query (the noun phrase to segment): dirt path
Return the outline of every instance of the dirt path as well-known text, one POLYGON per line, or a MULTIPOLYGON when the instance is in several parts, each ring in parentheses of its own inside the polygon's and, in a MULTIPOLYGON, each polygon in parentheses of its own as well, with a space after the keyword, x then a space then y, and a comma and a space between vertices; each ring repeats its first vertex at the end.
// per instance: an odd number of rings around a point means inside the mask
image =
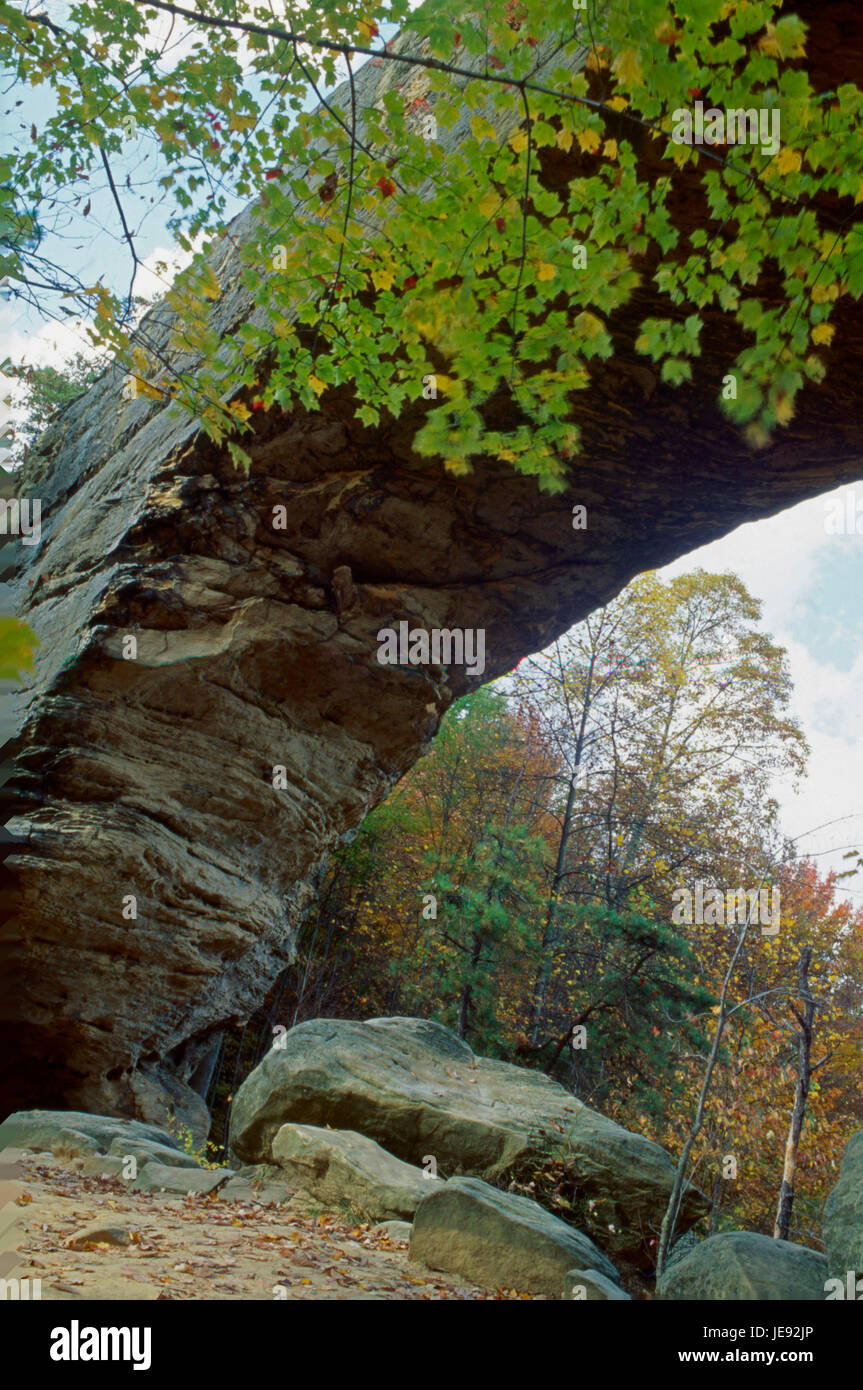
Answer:
POLYGON ((368 1225, 357 1225, 339 1215, 326 1214, 299 1193, 279 1205, 224 1200, 217 1197, 182 1197, 133 1191, 120 1179, 83 1175, 74 1163, 26 1153, 21 1158, 25 1191, 18 1204, 20 1212, 14 1243, 25 1261, 14 1272, 15 1278, 41 1278, 44 1300, 274 1300, 368 1299, 377 1300, 491 1300, 532 1298, 512 1290, 487 1291, 408 1262, 408 1242, 395 1242, 368 1225), (93 1243, 80 1250, 68 1248, 70 1239, 95 1221, 118 1229, 120 1244, 93 1243))

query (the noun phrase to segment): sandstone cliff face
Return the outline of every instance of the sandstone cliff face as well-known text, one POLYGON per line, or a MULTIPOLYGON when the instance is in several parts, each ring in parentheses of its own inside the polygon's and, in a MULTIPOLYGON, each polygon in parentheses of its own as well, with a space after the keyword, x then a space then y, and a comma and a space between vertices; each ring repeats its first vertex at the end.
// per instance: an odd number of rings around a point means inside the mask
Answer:
MULTIPOLYGON (((4 843, 0 1108, 62 1104, 162 1119, 166 1100, 201 1121, 192 1081, 218 1028, 247 1015, 284 965, 326 857, 421 754, 451 700, 475 683, 462 669, 384 667, 377 662, 377 631, 407 618, 413 626, 485 629, 488 680, 611 597, 632 577, 732 528, 863 473, 863 419, 855 405, 863 360, 863 313, 853 304, 838 315, 827 384, 803 396, 793 426, 755 454, 715 411, 716 388, 736 348, 725 323, 706 324, 694 383, 674 392, 646 373, 632 347, 637 325, 651 307, 648 277, 638 302, 614 324, 619 354, 578 401, 584 445, 567 494, 552 497, 496 464, 456 480, 411 454, 412 418, 368 429, 356 422, 347 393, 328 392, 317 415, 257 414, 251 473, 245 476, 189 422, 150 400, 121 401, 121 378, 111 372, 66 411, 27 460, 20 495, 43 500, 43 542, 18 549, 3 607, 27 617, 42 640, 34 679, 4 700, 4 755, 14 766, 4 789, 4 818, 13 841, 4 843), (574 503, 588 506, 588 530, 571 527, 574 503), (287 767, 288 790, 272 787, 277 764, 287 767), (287 507, 287 530, 271 524, 276 504, 287 507), (123 659, 126 636, 137 638, 136 658, 123 659), (137 901, 134 921, 122 915, 130 894, 137 901)), ((228 241, 215 266, 225 291, 214 312, 228 333, 250 312, 228 241)), ((843 31, 842 75, 860 80, 861 48, 843 31)), ((358 76, 360 101, 369 101, 389 70, 367 67, 358 76)), ((834 80, 837 60, 829 41, 814 50, 825 83, 834 80)), ((167 337, 171 316, 162 308, 151 318, 150 333, 167 337)), ((241 242, 248 212, 231 229, 241 242)))

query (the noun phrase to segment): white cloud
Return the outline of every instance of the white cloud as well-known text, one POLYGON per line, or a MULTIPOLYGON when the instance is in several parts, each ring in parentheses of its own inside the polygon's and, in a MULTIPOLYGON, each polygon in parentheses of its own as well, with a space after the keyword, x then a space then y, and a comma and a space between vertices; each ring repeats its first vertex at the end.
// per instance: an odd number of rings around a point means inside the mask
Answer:
POLYGON ((137 271, 134 288, 135 295, 151 301, 160 297, 170 288, 177 273, 188 265, 194 254, 200 247, 202 239, 199 237, 189 253, 179 248, 156 247, 142 262, 137 271))

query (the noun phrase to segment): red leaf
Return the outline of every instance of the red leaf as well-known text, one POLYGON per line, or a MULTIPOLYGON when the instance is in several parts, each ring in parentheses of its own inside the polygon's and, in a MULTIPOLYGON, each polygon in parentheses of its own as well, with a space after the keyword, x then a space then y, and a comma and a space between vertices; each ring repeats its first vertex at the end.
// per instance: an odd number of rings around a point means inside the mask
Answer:
POLYGON ((490 55, 489 60, 491 66, 498 70, 502 69, 504 66, 504 62, 494 55, 490 55))
POLYGON ((502 233, 505 231, 506 223, 504 217, 498 217, 495 224, 498 232, 502 233))
POLYGON ((89 215, 91 208, 91 200, 88 200, 83 210, 83 216, 85 217, 89 215))
POLYGON ((411 276, 406 277, 403 283, 405 288, 411 289, 416 286, 417 280, 414 275, 409 275, 411 276))
POLYGON ((383 197, 390 197, 395 191, 395 184, 389 179, 382 176, 377 182, 376 185, 380 190, 383 197))
POLYGON ((265 178, 268 180, 279 178, 283 176, 283 171, 281 167, 269 169, 265 173, 265 178))

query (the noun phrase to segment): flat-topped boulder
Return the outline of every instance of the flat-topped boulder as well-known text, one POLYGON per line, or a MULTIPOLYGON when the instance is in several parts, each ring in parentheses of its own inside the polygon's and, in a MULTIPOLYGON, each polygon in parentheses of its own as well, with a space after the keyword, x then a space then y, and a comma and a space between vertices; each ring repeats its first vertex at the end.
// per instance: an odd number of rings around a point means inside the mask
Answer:
POLYGON ((273 1157, 283 1171, 286 1181, 332 1206, 353 1208, 371 1221, 410 1219, 436 1180, 427 1178, 421 1169, 394 1157, 373 1140, 359 1133, 290 1123, 279 1128, 272 1145, 273 1157))
POLYGON ((151 1192, 161 1192, 180 1195, 208 1195, 220 1189, 236 1176, 233 1169, 200 1169, 193 1170, 149 1162, 142 1168, 130 1186, 134 1189, 151 1192))
POLYGON ((136 1154, 136 1146, 156 1146, 163 1151, 162 1158, 170 1151, 172 1162, 183 1166, 188 1158, 177 1141, 168 1131, 141 1121, 68 1110, 29 1110, 12 1113, 0 1125, 0 1149, 10 1147, 39 1152, 52 1152, 65 1157, 85 1156, 96 1154, 136 1154))
POLYGON ((498 1190, 477 1178, 455 1178, 429 1193, 419 1205, 411 1229, 409 1259, 432 1269, 458 1274, 488 1288, 505 1288, 563 1298, 567 1274, 574 1264, 590 1266, 616 1287, 620 1282, 616 1269, 586 1235, 555 1217, 529 1198, 498 1190))

